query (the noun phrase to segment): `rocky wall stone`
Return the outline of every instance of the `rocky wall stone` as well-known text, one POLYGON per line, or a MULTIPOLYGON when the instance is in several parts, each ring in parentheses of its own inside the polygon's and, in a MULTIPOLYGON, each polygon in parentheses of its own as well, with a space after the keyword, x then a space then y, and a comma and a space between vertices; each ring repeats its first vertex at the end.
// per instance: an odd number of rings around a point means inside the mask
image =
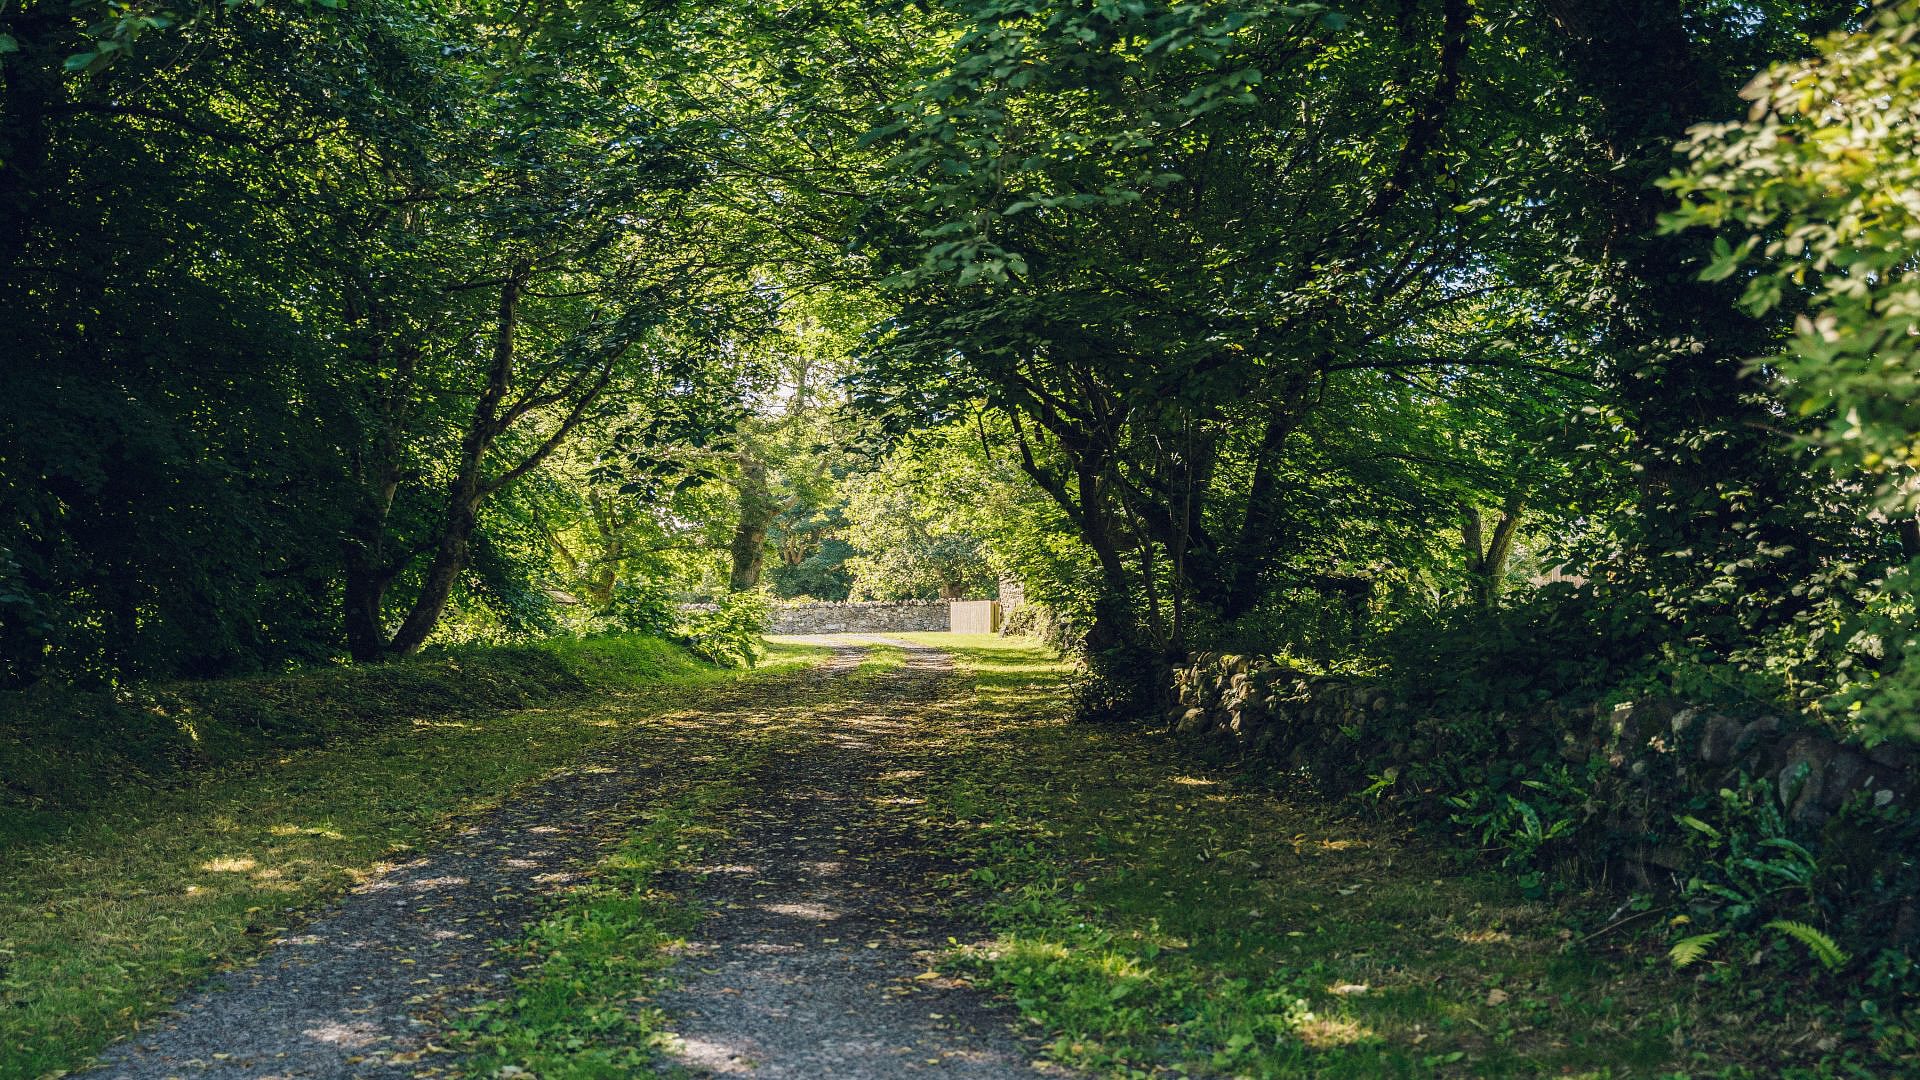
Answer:
MULTIPOLYGON (((1518 762, 1545 750, 1592 781, 1582 833, 1638 886, 1646 889, 1685 876, 1688 850, 1658 840, 1691 802, 1756 783, 1764 786, 1798 836, 1842 842, 1829 824, 1852 799, 1893 815, 1913 814, 1920 799, 1920 754, 1905 746, 1859 747, 1802 720, 1776 715, 1745 719, 1680 702, 1652 700, 1601 708, 1567 709, 1550 703, 1525 715, 1493 717, 1498 735, 1518 762)), ((1446 719, 1419 712, 1380 685, 1295 671, 1264 658, 1200 653, 1175 672, 1167 724, 1179 734, 1220 738, 1310 774, 1333 791, 1354 790, 1406 763, 1444 757, 1453 731, 1446 719)))
POLYGON ((910 601, 822 602, 776 605, 770 620, 769 632, 776 634, 943 632, 949 628, 949 610, 947 601, 910 601))

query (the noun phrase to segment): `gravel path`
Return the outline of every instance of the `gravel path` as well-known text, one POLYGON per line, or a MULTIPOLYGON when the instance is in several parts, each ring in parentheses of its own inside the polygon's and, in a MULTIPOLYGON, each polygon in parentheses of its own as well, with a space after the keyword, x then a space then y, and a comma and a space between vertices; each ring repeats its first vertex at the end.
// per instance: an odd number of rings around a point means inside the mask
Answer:
POLYGON ((841 703, 819 716, 819 737, 797 747, 760 777, 747 817, 697 890, 711 912, 679 968, 681 986, 658 1002, 677 1023, 680 1047, 673 1061, 698 1076, 870 1080, 908 1075, 972 1080, 1035 1076, 1034 1047, 1008 1030, 1010 1014, 988 1008, 977 993, 929 972, 929 959, 960 928, 941 920, 928 891, 936 874, 952 869, 924 855, 896 788, 878 795, 874 780, 884 774, 911 774, 915 765, 915 710, 952 692, 951 664, 938 650, 891 641, 909 651, 905 669, 887 676, 885 697, 841 703))
POLYGON ((516 936, 541 911, 543 898, 577 878, 578 868, 624 834, 646 788, 651 766, 637 747, 623 743, 609 746, 461 828, 436 848, 365 883, 296 932, 278 938, 255 964, 217 976, 153 1027, 111 1047, 85 1076, 139 1078, 197 1077, 230 1078, 407 1077, 446 1062, 433 1039, 442 1019, 456 1008, 502 992, 514 973, 493 943, 516 936))
MULTIPOLYGON (((874 1079, 911 1074, 976 1078, 1032 1075, 1030 1048, 970 991, 925 974, 922 951, 946 939, 923 890, 938 868, 916 853, 910 830, 881 825, 862 782, 885 772, 911 747, 913 706, 939 698, 952 684, 946 657, 934 650, 909 646, 909 663, 865 700, 822 704, 809 735, 772 766, 737 838, 694 890, 714 913, 679 969, 685 985, 660 1003, 683 1020, 677 1065, 701 1075, 874 1079)), ((513 974, 492 942, 517 936, 550 894, 632 826, 663 756, 640 740, 613 744, 468 825, 433 851, 373 879, 297 932, 279 939, 255 965, 216 977, 157 1025, 108 1049, 88 1077, 332 1078, 442 1075, 458 1068, 434 1040, 444 1020, 458 1008, 503 992, 513 974)), ((752 704, 753 695, 716 692, 702 703, 703 724, 752 704)), ((823 671, 841 678, 858 663, 861 650, 841 645, 823 671)))

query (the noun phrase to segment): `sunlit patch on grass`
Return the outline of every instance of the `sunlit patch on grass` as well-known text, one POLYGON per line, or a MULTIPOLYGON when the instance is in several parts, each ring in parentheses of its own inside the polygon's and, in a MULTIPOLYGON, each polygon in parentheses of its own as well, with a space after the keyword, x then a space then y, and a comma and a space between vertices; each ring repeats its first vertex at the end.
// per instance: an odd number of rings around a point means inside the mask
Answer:
POLYGON ((278 824, 269 827, 267 831, 272 835, 281 837, 304 836, 318 837, 337 841, 346 839, 345 835, 339 831, 331 828, 298 826, 290 824, 278 824))
MULTIPOLYGON (((1000 641, 959 649, 977 696, 944 730, 928 733, 952 769, 938 774, 929 809, 958 857, 974 867, 965 906, 985 912, 997 945, 952 950, 949 966, 1017 1002, 1027 1018, 1056 1036, 1055 1055, 1096 1075, 1326 1076, 1657 1075, 1677 1064, 1672 1032, 1709 1024, 1696 1003, 1666 997, 1664 1011, 1622 1008, 1629 985, 1654 994, 1659 972, 1639 964, 1567 963, 1555 932, 1567 918, 1521 899, 1492 875, 1467 873, 1394 832, 1280 788, 1251 783, 1234 762, 1208 769, 1158 735, 1067 723, 1058 665, 1031 643, 1000 641)), ((927 643, 950 646, 956 639, 926 634, 927 643)))
POLYGON ((1370 1029, 1351 1019, 1322 1017, 1308 1014, 1295 1023, 1293 1030, 1302 1043, 1316 1050, 1327 1050, 1373 1040, 1377 1037, 1370 1029))
POLYGON ((242 768, 210 770, 188 785, 163 790, 143 789, 57 819, 58 831, 32 843, 0 845, 0 1080, 29 1080, 76 1067, 103 1044, 154 1014, 216 966, 243 960, 269 940, 257 928, 278 925, 293 911, 345 890, 392 866, 395 852, 426 843, 449 817, 481 812, 528 782, 579 759, 585 750, 638 727, 660 741, 663 757, 681 730, 711 739, 705 718, 722 702, 731 714, 750 702, 772 698, 770 713, 806 700, 816 682, 805 673, 826 651, 813 646, 777 645, 755 672, 724 671, 696 663, 662 641, 611 638, 553 644, 600 692, 590 700, 503 712, 478 710, 372 730, 327 745, 261 755, 242 768), (653 728, 657 714, 682 708, 681 726, 653 728))

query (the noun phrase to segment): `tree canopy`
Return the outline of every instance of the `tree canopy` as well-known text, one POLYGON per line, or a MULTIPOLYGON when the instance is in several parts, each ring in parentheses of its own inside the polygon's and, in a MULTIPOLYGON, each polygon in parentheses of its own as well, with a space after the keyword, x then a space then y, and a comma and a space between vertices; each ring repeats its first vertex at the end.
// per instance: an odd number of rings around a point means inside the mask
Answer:
POLYGON ((0 647, 8 683, 201 675, 345 657, 374 661, 443 641, 671 623, 674 605, 754 592, 811 597, 980 595, 1013 578, 1071 628, 1121 710, 1149 697, 1175 657, 1198 648, 1286 648, 1328 657, 1430 656, 1434 640, 1556 625, 1592 655, 1583 686, 1690 670, 1884 733, 1899 730, 1914 555, 1911 371, 1911 4, 1732 5, 1694 0, 1490 7, 1463 0, 1346 3, 958 0, 926 5, 581 2, 539 10, 406 0, 266 6, 76 7, 29 0, 0 12, 0 280, 10 406, 0 418, 0 647))

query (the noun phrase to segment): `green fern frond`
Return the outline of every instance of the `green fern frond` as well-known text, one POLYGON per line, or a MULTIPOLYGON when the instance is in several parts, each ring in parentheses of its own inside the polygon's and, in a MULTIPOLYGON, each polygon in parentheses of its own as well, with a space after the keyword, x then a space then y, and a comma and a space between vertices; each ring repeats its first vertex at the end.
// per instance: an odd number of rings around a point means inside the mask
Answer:
POLYGON ((1679 815, 1674 819, 1679 823, 1697 831, 1714 841, 1720 840, 1722 835, 1719 830, 1696 817, 1689 815, 1679 815))
POLYGON ((1775 920, 1765 924, 1766 928, 1778 931, 1803 944, 1815 958, 1829 971, 1837 970, 1849 961, 1849 956, 1833 939, 1821 931, 1805 923, 1787 920, 1775 920))
POLYGON ((1687 967, 1701 959, 1718 940, 1725 935, 1723 931, 1690 936, 1675 943, 1669 952, 1669 958, 1674 968, 1679 969, 1687 967))

